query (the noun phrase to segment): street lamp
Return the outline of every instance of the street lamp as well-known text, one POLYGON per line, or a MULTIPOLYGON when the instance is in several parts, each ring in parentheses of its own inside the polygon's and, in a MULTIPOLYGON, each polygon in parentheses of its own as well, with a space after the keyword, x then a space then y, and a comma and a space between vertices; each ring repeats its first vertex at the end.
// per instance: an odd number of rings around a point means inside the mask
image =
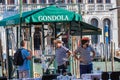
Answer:
POLYGON ((115 7, 117 8, 112 8, 108 10, 111 11, 116 9, 119 9, 120 7, 120 6, 115 7))

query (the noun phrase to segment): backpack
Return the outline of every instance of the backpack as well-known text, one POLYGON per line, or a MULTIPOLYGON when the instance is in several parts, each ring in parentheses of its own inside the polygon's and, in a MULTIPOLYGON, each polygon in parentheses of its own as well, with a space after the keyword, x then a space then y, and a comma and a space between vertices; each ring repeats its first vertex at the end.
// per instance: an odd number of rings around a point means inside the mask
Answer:
POLYGON ((13 63, 14 61, 14 65, 19 66, 23 65, 24 61, 21 51, 22 51, 22 49, 18 49, 14 54, 14 58, 13 63))

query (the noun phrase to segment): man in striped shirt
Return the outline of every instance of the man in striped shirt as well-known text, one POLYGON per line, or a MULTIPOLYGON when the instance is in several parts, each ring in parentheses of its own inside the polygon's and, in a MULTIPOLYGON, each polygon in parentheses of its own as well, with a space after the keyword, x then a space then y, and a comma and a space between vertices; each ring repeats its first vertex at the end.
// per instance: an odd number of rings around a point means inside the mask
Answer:
POLYGON ((83 74, 87 73, 91 73, 92 69, 93 71, 93 67, 92 60, 93 60, 95 56, 95 52, 93 48, 89 45, 89 38, 85 37, 83 39, 82 37, 81 44, 74 52, 74 57, 78 60, 80 61, 80 76, 83 74), (79 53, 80 55, 79 59, 76 55, 77 54, 79 53), (91 57, 91 51, 93 53, 91 57))
POLYGON ((67 65, 68 59, 71 53, 71 51, 69 49, 62 45, 64 43, 60 40, 54 40, 54 41, 56 48, 55 54, 55 58, 57 62, 58 68, 58 72, 59 74, 62 69, 62 74, 66 73, 67 65))

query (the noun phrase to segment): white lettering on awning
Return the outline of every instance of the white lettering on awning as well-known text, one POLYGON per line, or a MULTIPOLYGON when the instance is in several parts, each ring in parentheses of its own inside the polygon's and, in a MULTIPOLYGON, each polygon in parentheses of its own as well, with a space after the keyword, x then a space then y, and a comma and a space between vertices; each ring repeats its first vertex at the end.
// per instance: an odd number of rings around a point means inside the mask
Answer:
POLYGON ((7 22, 6 20, 6 25, 11 25, 15 24, 15 21, 13 20, 8 20, 7 22))
POLYGON ((38 19, 40 21, 60 21, 60 20, 64 21, 68 20, 68 16, 66 15, 60 15, 54 16, 55 15, 51 16, 39 16, 38 19))

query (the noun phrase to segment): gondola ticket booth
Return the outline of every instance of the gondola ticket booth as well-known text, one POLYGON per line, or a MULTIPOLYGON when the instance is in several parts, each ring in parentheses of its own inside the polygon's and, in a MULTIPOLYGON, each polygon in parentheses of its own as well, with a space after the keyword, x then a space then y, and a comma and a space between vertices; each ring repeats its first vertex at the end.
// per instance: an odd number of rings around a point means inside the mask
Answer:
MULTIPOLYGON (((14 27, 13 26, 16 27, 16 43, 18 49, 20 46, 20 41, 24 39, 27 40, 27 48, 33 51, 33 56, 30 67, 31 77, 33 78, 37 78, 43 77, 44 74, 52 74, 56 76, 57 65, 55 59, 55 45, 53 44, 53 40, 58 39, 62 40, 63 41, 65 46, 69 48, 70 50, 74 51, 74 49, 76 49, 78 41, 81 37, 83 35, 94 34, 96 33, 101 34, 101 29, 97 28, 82 21, 82 15, 78 14, 74 12, 63 9, 53 5, 54 6, 50 6, 43 8, 22 13, 22 17, 20 19, 20 14, 15 15, 2 20, 1 22, 0 20, 0 26, 10 26, 12 27, 6 27, 6 36, 7 40, 6 41, 7 47, 6 52, 7 50, 7 57, 8 75, 8 79, 12 79, 11 74, 12 69, 10 69, 11 65, 10 60, 9 60, 11 57, 9 52, 9 48, 11 48, 7 45, 11 43, 8 39, 9 39, 10 29, 14 27), (5 24, 9 21, 13 23, 11 24, 5 24)), ((69 67, 68 68, 68 72, 69 72, 74 75, 78 74, 79 75, 77 71, 79 63, 76 61, 71 57, 69 61, 70 63, 69 67)), ((16 79, 16 76, 15 77, 16 79)))

